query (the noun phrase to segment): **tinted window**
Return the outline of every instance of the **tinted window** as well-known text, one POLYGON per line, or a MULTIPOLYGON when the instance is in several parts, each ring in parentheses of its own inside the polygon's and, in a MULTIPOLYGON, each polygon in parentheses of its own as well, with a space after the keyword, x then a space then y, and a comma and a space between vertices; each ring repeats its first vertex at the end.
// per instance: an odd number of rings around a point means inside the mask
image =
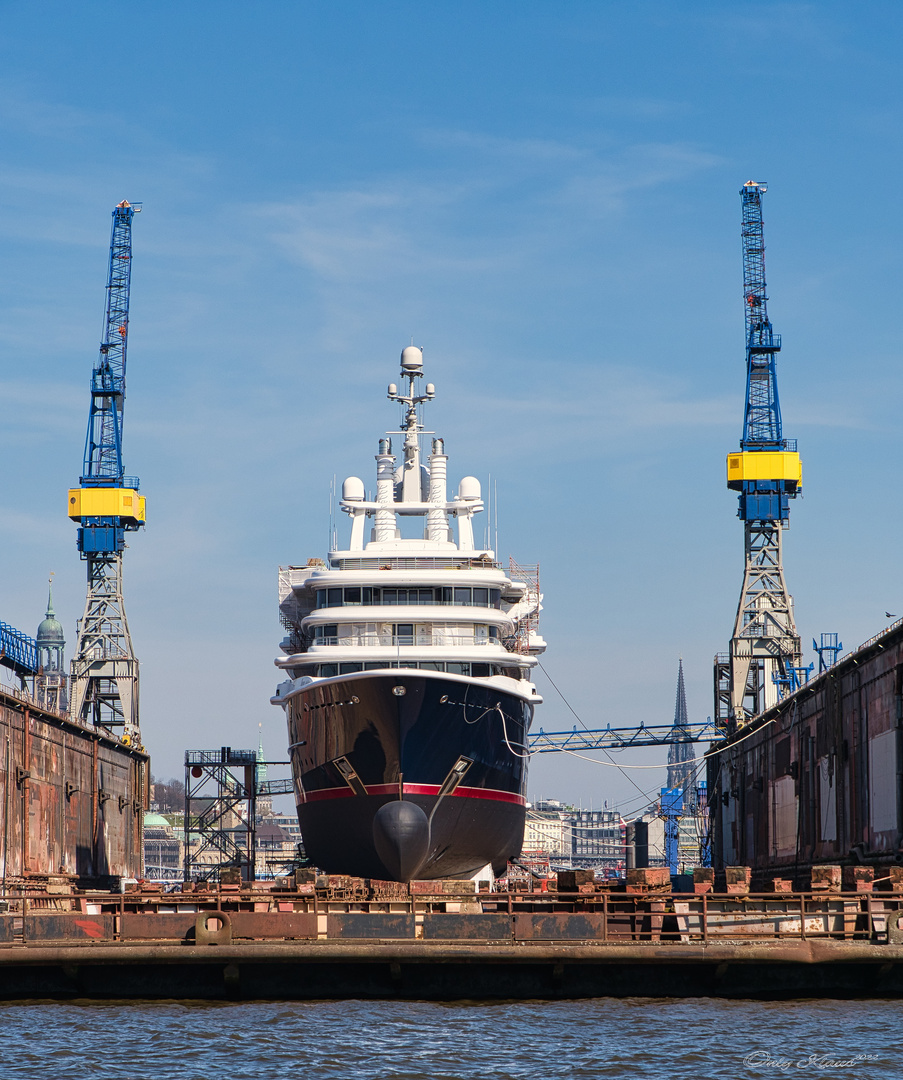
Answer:
POLYGON ((342 596, 343 590, 340 588, 331 588, 327 590, 327 606, 340 606, 342 603, 342 596))
POLYGON ((473 663, 471 666, 471 675, 478 677, 490 675, 490 665, 483 663, 473 663))
POLYGON ((339 665, 339 673, 342 674, 361 671, 362 669, 362 664, 358 662, 358 663, 351 662, 349 663, 343 663, 339 665))
POLYGON ((499 609, 501 604, 500 597, 500 589, 491 589, 490 592, 491 604, 494 608, 499 609))
POLYGON ((477 606, 489 606, 489 590, 486 588, 473 588, 473 603, 477 606))
POLYGON ((344 602, 347 604, 361 604, 361 587, 350 587, 344 589, 344 602))

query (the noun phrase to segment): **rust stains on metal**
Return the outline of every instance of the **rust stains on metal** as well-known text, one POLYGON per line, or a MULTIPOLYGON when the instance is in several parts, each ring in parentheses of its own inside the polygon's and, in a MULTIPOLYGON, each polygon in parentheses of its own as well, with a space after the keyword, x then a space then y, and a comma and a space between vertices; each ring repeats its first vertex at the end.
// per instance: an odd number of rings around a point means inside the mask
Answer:
POLYGON ((4 817, 0 838, 0 887, 6 891, 18 883, 57 876, 89 884, 119 877, 140 877, 142 869, 141 818, 145 805, 147 755, 104 731, 85 727, 32 701, 19 692, 3 687, 0 691, 0 804, 4 817), (108 792, 111 798, 101 801, 100 791, 108 792))
MULTIPOLYGON (((903 854, 903 624, 903 620, 876 637, 733 734, 708 755, 708 787, 713 829, 713 861, 718 868, 737 863, 752 867, 754 884, 761 885, 776 873, 802 887, 812 867, 821 864, 849 867, 868 864, 880 880, 903 854)), ((840 880, 826 884, 827 889, 840 888, 840 880)), ((855 887, 864 890, 864 876, 855 887)))

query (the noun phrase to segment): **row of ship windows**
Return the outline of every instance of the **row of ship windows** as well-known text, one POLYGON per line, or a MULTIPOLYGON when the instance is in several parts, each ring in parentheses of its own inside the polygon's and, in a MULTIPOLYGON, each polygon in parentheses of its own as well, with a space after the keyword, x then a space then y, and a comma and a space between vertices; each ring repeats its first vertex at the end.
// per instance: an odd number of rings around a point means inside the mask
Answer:
POLYGON ((404 588, 356 587, 330 588, 317 591, 317 608, 349 605, 447 605, 501 608, 500 590, 478 587, 412 587, 404 588))
POLYGON ((517 679, 526 677, 526 673, 515 667, 484 663, 430 662, 348 662, 337 664, 318 664, 312 671, 307 668, 302 669, 305 673, 314 674, 320 677, 328 677, 362 671, 393 669, 399 668, 429 670, 476 677, 487 677, 491 675, 503 675, 517 679))
POLYGON ((405 646, 422 645, 480 645, 499 642, 498 626, 481 624, 413 624, 363 623, 359 624, 325 624, 313 627, 313 640, 316 645, 405 646))

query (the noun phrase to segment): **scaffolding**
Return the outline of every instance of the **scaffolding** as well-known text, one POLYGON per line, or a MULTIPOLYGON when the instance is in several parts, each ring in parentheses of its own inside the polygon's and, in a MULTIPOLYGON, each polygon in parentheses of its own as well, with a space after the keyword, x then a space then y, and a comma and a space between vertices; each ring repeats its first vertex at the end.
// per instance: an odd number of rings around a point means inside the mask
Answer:
POLYGON ((260 772, 270 765, 285 765, 289 762, 264 762, 255 750, 236 750, 227 746, 217 751, 186 751, 185 759, 184 863, 183 872, 185 881, 223 880, 228 877, 241 882, 254 882, 256 875, 256 847, 257 801, 259 797, 290 793, 293 787, 290 780, 259 781, 260 772))
POLYGON ((505 640, 504 644, 509 651, 521 654, 529 654, 535 651, 534 642, 538 634, 542 595, 540 591, 539 564, 522 566, 509 556, 508 574, 511 580, 521 583, 527 587, 522 602, 531 605, 533 608, 518 618, 513 635, 505 640))

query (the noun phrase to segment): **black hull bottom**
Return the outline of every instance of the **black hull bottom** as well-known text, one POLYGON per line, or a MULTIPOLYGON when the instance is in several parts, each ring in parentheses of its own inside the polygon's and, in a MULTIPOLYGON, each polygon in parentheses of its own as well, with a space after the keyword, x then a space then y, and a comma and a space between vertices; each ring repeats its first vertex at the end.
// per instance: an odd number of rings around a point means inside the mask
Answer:
MULTIPOLYGON (((488 802, 479 798, 445 797, 436 808, 436 796, 405 795, 405 800, 417 804, 428 816, 437 808, 430 825, 429 854, 425 863, 416 870, 416 878, 469 877, 490 864, 500 873, 508 861, 520 854, 524 834, 525 806, 488 802)), ((307 855, 316 866, 327 873, 384 879, 393 877, 375 852, 373 822, 377 809, 391 800, 391 796, 360 796, 299 806, 299 822, 307 855)))
POLYGON ((490 864, 498 872, 521 851, 526 811, 526 734, 532 719, 532 704, 484 680, 452 679, 400 670, 368 673, 313 683, 286 702, 290 747, 302 837, 309 859, 324 872, 382 879, 469 877, 490 864), (403 818, 420 826, 411 849, 425 852, 425 857, 402 852, 399 861, 381 859, 376 850, 386 852, 384 824, 403 818), (423 813, 380 814, 374 836, 374 820, 381 807, 399 800, 412 803, 423 813))

